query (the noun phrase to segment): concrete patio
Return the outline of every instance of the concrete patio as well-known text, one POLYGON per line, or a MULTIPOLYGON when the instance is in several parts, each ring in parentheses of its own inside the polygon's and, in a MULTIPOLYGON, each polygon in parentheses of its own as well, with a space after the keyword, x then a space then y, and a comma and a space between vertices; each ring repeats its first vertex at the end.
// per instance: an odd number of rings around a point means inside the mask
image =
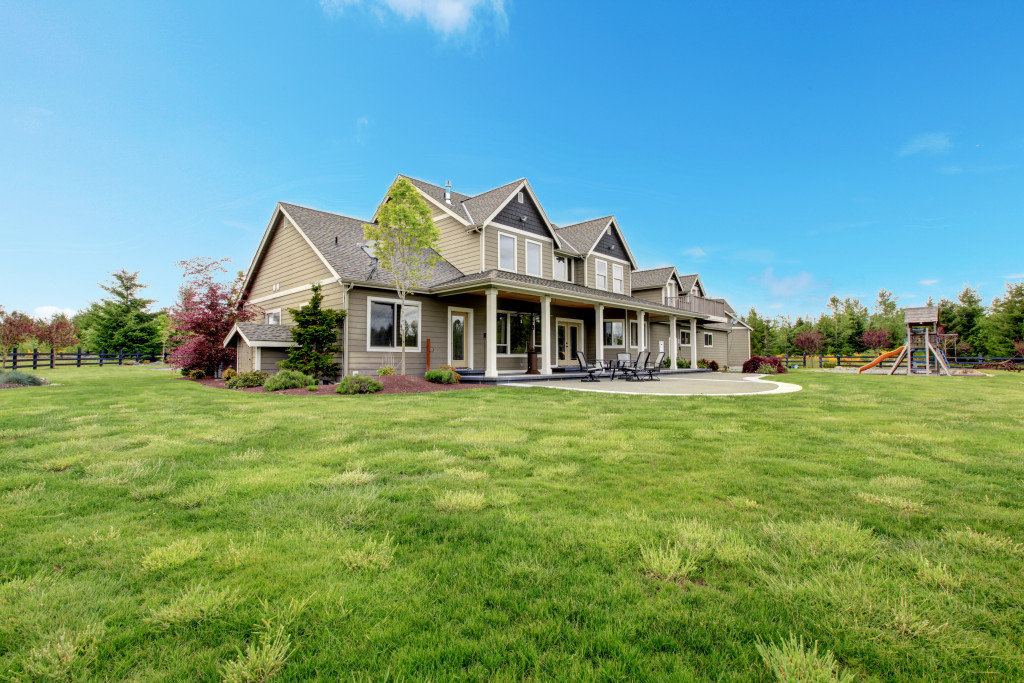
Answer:
POLYGON ((605 377, 598 382, 586 382, 570 380, 541 381, 507 386, 535 387, 590 392, 671 396, 727 396, 761 394, 776 394, 800 391, 802 387, 756 374, 726 373, 701 373, 684 375, 663 375, 661 381, 630 381, 618 378, 612 381, 605 377))

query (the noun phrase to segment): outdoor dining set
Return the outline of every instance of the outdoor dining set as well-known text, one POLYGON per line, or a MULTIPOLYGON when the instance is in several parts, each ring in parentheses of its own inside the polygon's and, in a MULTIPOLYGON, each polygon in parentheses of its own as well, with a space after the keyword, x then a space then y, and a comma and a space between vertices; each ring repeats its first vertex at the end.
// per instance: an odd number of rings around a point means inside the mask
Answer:
POLYGON ((591 382, 600 381, 600 377, 607 375, 611 381, 616 380, 616 374, 626 381, 642 381, 659 380, 666 353, 660 351, 652 361, 650 352, 639 352, 634 359, 629 353, 618 353, 615 360, 598 360, 588 361, 583 351, 578 351, 576 355, 581 371, 588 375, 580 381, 591 382))

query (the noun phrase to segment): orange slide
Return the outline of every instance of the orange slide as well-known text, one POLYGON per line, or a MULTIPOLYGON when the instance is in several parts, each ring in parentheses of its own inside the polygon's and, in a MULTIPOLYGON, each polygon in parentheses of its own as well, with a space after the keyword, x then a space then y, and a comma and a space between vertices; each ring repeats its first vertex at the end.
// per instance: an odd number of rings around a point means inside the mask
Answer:
POLYGON ((876 366, 886 359, 893 357, 901 353, 904 347, 901 346, 895 350, 881 354, 874 360, 858 369, 858 374, 866 370, 876 366))

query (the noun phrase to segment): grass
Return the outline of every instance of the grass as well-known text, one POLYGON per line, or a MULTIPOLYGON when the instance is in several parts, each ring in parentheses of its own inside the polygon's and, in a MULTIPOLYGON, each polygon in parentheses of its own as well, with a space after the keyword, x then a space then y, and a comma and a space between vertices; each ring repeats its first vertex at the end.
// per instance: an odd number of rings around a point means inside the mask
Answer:
POLYGON ((798 394, 725 398, 640 397, 515 388, 398 396, 282 396, 210 390, 146 366, 60 369, 39 373, 57 385, 0 391, 0 679, 10 680, 599 680, 744 681, 1023 680, 1024 656, 1024 376, 998 374, 992 378, 899 378, 796 372, 783 379, 805 386, 798 394))

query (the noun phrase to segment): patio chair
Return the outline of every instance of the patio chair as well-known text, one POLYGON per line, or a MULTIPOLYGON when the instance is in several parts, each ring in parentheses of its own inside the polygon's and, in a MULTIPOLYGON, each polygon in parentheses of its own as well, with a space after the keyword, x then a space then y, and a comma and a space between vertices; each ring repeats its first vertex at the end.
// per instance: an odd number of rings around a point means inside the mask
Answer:
POLYGON ((630 371, 630 369, 633 364, 633 360, 628 352, 621 352, 617 354, 616 363, 612 370, 612 374, 611 379, 614 379, 616 371, 619 371, 621 375, 626 376, 630 371))
POLYGON ((660 375, 665 356, 665 352, 659 352, 653 363, 649 361, 650 354, 648 354, 648 360, 643 367, 642 372, 646 372, 648 380, 656 380, 660 381, 660 375))
POLYGON ((583 351, 577 351, 576 358, 580 366, 581 372, 586 372, 588 376, 580 381, 589 382, 597 382, 599 377, 604 374, 607 369, 606 365, 601 361, 596 361, 588 363, 583 351))
POLYGON ((631 380, 644 381, 644 375, 647 362, 650 356, 650 352, 644 352, 642 351, 637 353, 637 358, 632 363, 630 369, 631 380))

